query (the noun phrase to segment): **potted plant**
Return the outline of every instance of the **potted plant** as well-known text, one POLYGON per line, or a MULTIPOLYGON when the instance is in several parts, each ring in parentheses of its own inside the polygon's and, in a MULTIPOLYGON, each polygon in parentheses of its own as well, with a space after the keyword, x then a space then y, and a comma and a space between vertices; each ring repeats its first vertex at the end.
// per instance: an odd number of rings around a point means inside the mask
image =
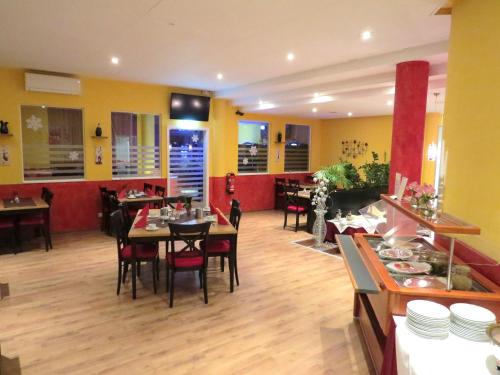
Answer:
POLYGON ((389 163, 380 163, 378 154, 372 151, 372 162, 361 165, 359 169, 360 169, 364 172, 366 184, 369 187, 375 188, 379 193, 387 191, 389 179, 389 163))

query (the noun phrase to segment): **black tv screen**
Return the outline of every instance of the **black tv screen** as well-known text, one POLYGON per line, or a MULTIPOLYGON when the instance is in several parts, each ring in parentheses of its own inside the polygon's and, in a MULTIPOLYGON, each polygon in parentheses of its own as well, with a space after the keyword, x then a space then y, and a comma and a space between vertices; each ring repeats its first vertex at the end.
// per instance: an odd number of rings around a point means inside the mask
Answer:
POLYGON ((171 93, 170 112, 170 118, 173 119, 189 120, 202 121, 208 121, 210 106, 210 97, 175 93, 171 93))

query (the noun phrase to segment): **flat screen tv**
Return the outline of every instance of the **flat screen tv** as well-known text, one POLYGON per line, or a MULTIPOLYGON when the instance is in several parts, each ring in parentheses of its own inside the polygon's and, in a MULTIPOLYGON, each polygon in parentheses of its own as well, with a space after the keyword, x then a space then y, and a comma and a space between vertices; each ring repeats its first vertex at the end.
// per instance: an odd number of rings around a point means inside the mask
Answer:
POLYGON ((208 121, 210 106, 210 97, 191 95, 176 93, 171 93, 170 110, 170 118, 173 119, 189 120, 202 121, 208 121))

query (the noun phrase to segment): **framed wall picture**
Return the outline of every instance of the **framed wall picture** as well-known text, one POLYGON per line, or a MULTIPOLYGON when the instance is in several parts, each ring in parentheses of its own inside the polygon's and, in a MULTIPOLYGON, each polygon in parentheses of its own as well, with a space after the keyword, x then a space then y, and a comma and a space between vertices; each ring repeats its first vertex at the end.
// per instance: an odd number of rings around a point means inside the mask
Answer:
POLYGON ((0 164, 1 166, 5 166, 10 165, 10 159, 9 146, 4 145, 0 145, 0 164))
POLYGON ((98 145, 95 149, 95 164, 97 165, 101 165, 103 162, 103 146, 98 145))

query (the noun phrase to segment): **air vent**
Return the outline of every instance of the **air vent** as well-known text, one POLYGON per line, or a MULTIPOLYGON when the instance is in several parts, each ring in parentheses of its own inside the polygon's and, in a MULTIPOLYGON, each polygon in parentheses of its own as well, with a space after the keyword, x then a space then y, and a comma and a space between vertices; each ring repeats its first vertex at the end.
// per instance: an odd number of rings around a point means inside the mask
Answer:
POLYGON ((72 95, 81 95, 81 84, 80 79, 76 78, 54 75, 31 73, 25 73, 25 89, 28 91, 32 91, 54 93, 72 95))

